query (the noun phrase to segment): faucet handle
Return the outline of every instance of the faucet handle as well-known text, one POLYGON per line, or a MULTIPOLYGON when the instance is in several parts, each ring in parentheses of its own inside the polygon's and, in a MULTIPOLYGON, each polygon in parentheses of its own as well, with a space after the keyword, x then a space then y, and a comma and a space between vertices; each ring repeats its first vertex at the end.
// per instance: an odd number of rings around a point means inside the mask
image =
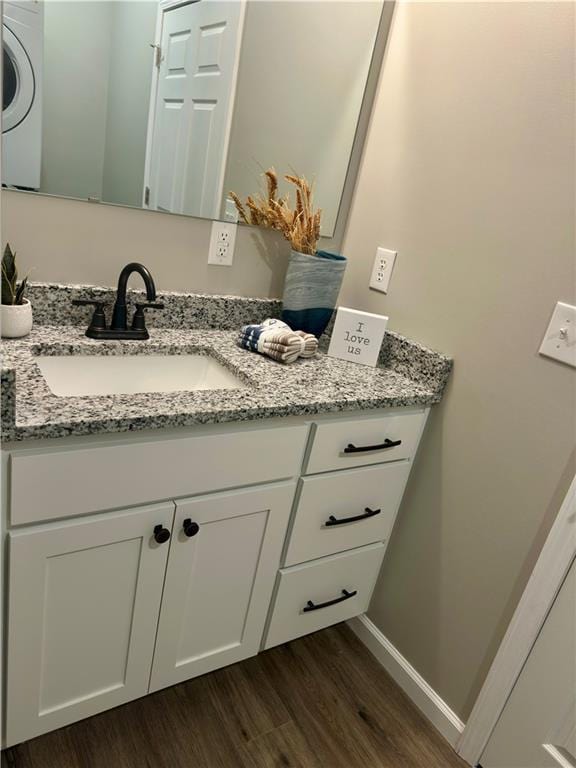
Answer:
POLYGON ((76 306, 94 306, 94 312, 88 329, 106 329, 106 320, 104 311, 105 301, 101 300, 79 299, 73 299, 72 304, 76 306))
POLYGON ((144 309, 164 309, 164 304, 159 302, 147 302, 145 303, 135 303, 136 309, 132 322, 131 330, 140 331, 146 331, 144 309))

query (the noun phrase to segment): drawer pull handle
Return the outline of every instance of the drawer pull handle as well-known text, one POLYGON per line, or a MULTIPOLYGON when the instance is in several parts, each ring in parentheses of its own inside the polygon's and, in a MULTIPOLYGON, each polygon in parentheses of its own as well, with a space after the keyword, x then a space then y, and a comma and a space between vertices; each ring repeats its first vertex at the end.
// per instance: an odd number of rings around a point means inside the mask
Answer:
POLYGON ((320 604, 316 604, 312 601, 308 601, 306 605, 303 609, 304 613, 313 611, 325 608, 345 601, 357 595, 357 590, 350 592, 344 589, 343 589, 340 597, 334 599, 320 604))
POLYGON ((188 518, 183 521, 183 531, 186 537, 190 538, 194 536, 199 532, 200 528, 198 524, 194 522, 189 518, 188 518))
POLYGON ((375 445, 361 446, 356 446, 352 443, 348 444, 344 450, 344 454, 347 454, 383 450, 399 446, 402 442, 402 440, 393 441, 387 438, 386 438, 383 443, 375 445))
POLYGON ((371 518, 381 513, 381 509, 373 510, 367 507, 363 514, 358 515, 345 518, 339 519, 332 515, 329 518, 325 523, 325 526, 328 527, 340 525, 354 522, 371 518))
POLYGON ((158 544, 162 544, 168 541, 171 537, 170 530, 166 528, 161 524, 157 524, 154 529, 154 539, 158 544))

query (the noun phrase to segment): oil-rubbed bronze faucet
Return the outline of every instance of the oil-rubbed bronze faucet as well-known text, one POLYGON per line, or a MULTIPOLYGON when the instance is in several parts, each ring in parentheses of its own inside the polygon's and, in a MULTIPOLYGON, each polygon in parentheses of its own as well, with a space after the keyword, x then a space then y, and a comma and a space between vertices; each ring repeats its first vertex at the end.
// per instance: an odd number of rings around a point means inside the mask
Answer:
POLYGON ((163 309, 164 305, 155 301, 157 296, 154 281, 150 272, 144 265, 137 263, 129 263, 122 270, 119 277, 116 299, 114 306, 110 327, 107 327, 104 308, 105 302, 101 300, 78 299, 73 300, 73 304, 79 306, 91 305, 95 307, 90 324, 86 332, 86 336, 96 339, 108 340, 112 339, 129 340, 145 340, 149 338, 149 334, 145 324, 144 309, 163 309), (135 272, 141 275, 145 283, 147 303, 135 303, 136 308, 130 329, 127 325, 127 315, 126 294, 128 279, 135 272))

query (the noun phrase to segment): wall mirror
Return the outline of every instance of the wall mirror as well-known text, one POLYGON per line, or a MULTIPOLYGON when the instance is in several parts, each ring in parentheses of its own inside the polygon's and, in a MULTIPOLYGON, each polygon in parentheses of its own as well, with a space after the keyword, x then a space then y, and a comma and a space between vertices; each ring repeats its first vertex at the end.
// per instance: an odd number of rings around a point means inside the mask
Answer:
POLYGON ((235 212, 226 196, 231 189, 243 197, 258 190, 262 171, 273 164, 279 172, 295 172, 315 181, 316 204, 324 209, 322 235, 332 237, 358 131, 359 117, 367 105, 370 67, 379 69, 377 37, 383 9, 383 2, 348 0, 161 0, 8 0, 3 3, 3 104, 2 181, 4 187, 212 219, 234 219, 235 212))

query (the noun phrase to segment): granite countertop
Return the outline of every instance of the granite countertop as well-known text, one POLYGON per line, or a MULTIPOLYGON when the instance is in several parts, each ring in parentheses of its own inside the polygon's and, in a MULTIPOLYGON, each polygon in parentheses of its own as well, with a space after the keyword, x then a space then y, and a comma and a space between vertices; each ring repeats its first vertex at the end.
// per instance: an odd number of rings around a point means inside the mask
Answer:
POLYGON ((381 352, 379 368, 372 368, 331 358, 320 351, 316 357, 284 365, 236 346, 237 330, 242 324, 278 314, 278 302, 227 297, 201 297, 182 294, 171 294, 172 304, 181 306, 172 316, 175 328, 151 327, 149 341, 93 341, 84 336, 86 324, 78 325, 76 316, 69 315, 70 294, 88 296, 91 289, 81 286, 34 286, 33 305, 42 307, 35 315, 46 323, 35 327, 26 339, 3 341, 1 382, 2 390, 2 437, 4 441, 36 439, 251 420, 286 416, 307 415, 388 407, 430 405, 440 400, 452 366, 450 359, 391 332, 387 333, 381 352), (240 389, 107 396, 58 397, 50 391, 35 361, 37 355, 188 354, 210 354, 239 378, 243 385, 240 389), (51 292, 53 300, 50 311, 42 299, 51 292), (214 325, 229 326, 223 330, 214 329, 214 325))

